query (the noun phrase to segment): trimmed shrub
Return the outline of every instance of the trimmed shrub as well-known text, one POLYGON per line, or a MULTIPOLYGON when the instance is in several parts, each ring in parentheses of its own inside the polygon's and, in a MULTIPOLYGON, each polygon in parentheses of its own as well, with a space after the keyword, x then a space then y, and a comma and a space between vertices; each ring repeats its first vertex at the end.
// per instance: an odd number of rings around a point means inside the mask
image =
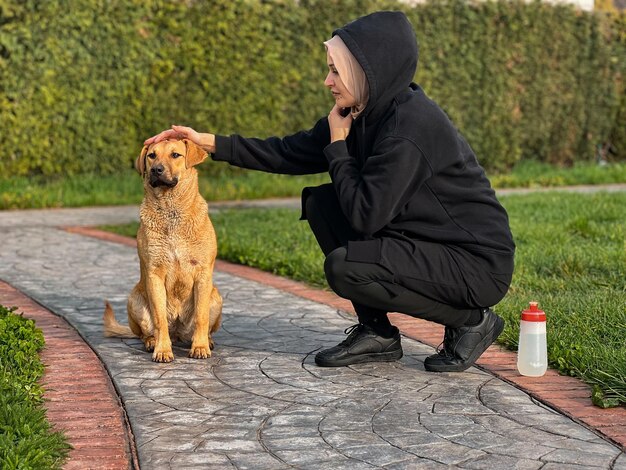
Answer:
POLYGON ((0 304, 0 468, 8 470, 19 469, 61 469, 67 458, 70 447, 63 433, 53 430, 46 418, 46 413, 43 403, 43 390, 38 382, 43 375, 44 369, 38 354, 44 346, 44 337, 33 321, 15 313, 16 308, 6 308, 0 304))
MULTIPOLYGON (((505 170, 524 158, 560 164, 594 159, 597 144, 612 142, 616 159, 626 159, 624 120, 625 17, 580 12, 569 6, 507 1, 470 3, 460 0, 435 1, 411 7, 393 0, 285 0, 276 2, 215 0, 210 1, 188 0, 0 0, 0 130, 6 149, 0 160, 0 174, 62 176, 67 174, 98 173, 110 174, 131 166, 145 138, 175 123, 190 125, 200 130, 253 136, 284 135, 310 126, 329 111, 333 101, 322 83, 326 74, 324 42, 335 28, 359 16, 380 9, 404 9, 415 27, 421 52, 416 80, 448 113, 475 150, 483 165, 491 170, 505 170)), ((225 165, 203 165, 203 170, 211 173, 229 171, 225 165)))

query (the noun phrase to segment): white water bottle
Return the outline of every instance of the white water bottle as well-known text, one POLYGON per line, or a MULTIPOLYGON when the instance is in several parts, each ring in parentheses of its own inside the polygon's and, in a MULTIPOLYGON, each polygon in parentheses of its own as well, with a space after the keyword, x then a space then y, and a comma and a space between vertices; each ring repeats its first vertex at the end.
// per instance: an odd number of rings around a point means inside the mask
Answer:
POLYGON ((520 330, 518 347, 517 368, 521 375, 533 377, 539 377, 544 375, 547 369, 547 350, 546 327, 546 316, 544 311, 538 309, 538 302, 529 302, 529 309, 522 311, 520 326, 520 330))

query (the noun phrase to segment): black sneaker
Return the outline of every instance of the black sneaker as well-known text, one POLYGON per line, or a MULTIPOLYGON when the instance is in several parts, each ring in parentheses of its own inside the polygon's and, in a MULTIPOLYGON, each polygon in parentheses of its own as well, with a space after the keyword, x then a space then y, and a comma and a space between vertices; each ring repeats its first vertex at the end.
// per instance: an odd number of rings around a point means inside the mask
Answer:
POLYGON ((399 330, 393 326, 394 332, 392 337, 386 338, 375 333, 369 326, 360 323, 347 328, 344 332, 349 335, 345 340, 338 345, 331 348, 320 351, 315 357, 315 361, 318 366, 327 367, 335 367, 368 362, 389 362, 398 360, 404 355, 401 347, 399 330))
POLYGON ((490 309, 483 311, 483 316, 479 324, 471 326, 465 326, 457 328, 445 327, 444 340, 438 349, 438 353, 425 358, 424 365, 426 370, 436 372, 454 372, 463 371, 472 366, 483 353, 500 335, 504 327, 504 320, 490 309))

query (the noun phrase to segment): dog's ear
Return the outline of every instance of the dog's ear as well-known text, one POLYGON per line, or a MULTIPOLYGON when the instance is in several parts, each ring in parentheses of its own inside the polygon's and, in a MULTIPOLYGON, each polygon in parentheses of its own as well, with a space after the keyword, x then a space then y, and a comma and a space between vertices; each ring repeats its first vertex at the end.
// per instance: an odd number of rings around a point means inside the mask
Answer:
POLYGON ((145 160, 148 149, 149 148, 145 145, 142 149, 140 156, 138 156, 135 162, 135 168, 143 177, 145 170, 145 160))
POLYGON ((186 147, 186 154, 185 159, 187 168, 190 168, 204 161, 207 157, 208 153, 198 146, 193 142, 187 139, 182 139, 186 147))

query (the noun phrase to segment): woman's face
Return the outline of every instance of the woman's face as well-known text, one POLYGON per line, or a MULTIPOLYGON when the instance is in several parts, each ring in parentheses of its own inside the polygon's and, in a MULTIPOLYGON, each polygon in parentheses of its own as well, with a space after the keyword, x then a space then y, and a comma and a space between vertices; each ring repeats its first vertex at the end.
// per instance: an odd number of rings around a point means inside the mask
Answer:
POLYGON ((342 81, 327 50, 327 61, 329 72, 323 84, 329 88, 338 106, 342 108, 350 108, 357 105, 355 98, 347 89, 342 81))

